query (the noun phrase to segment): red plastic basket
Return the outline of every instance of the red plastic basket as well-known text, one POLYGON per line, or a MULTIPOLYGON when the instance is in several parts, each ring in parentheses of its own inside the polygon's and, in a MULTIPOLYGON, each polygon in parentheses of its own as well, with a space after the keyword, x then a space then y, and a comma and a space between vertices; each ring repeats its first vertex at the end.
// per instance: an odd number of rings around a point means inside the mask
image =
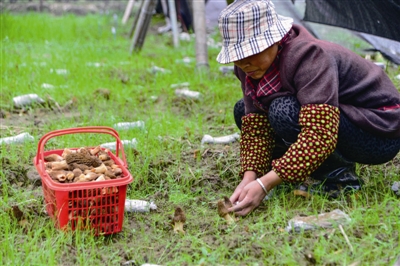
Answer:
MULTIPOLYGON (((37 153, 33 160, 36 168, 41 177, 47 213, 55 221, 55 226, 61 229, 78 229, 93 230, 95 235, 105 235, 120 232, 122 229, 127 186, 133 179, 127 168, 126 159, 122 143, 117 132, 113 128, 97 126, 90 127, 72 128, 53 131, 46 134, 39 140, 37 153), (52 180, 45 170, 45 164, 44 157, 50 154, 56 154, 61 155, 65 149, 44 151, 46 142, 50 139, 58 136, 79 133, 93 133, 108 134, 116 138, 116 149, 115 154, 109 151, 108 154, 122 170, 122 174, 121 178, 102 181, 78 183, 58 183, 52 180)), ((72 150, 77 149, 66 147, 72 150)))

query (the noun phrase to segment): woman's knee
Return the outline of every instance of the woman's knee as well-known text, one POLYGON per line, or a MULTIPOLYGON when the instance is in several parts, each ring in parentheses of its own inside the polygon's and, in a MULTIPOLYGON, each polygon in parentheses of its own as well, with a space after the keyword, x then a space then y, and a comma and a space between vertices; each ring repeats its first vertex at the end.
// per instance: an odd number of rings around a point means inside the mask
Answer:
POLYGON ((385 163, 393 159, 399 151, 400 147, 400 139, 393 139, 383 138, 372 134, 361 129, 350 121, 345 114, 341 113, 338 137, 337 149, 348 159, 362 164, 380 164, 385 163))
POLYGON ((299 114, 301 106, 296 97, 292 96, 285 96, 274 99, 271 103, 269 108, 268 117, 272 127, 276 133, 286 141, 289 142, 295 142, 300 131, 299 120, 299 114))
POLYGON ((245 114, 245 106, 243 98, 236 102, 236 103, 234 107, 233 113, 234 115, 234 119, 236 124, 240 131, 241 129, 242 122, 241 120, 242 118, 245 114))

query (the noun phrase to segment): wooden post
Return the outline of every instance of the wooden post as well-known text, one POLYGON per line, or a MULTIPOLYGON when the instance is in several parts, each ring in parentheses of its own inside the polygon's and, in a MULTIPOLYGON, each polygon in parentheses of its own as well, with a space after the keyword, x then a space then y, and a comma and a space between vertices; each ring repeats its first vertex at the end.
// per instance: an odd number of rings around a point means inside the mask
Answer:
POLYGON ((129 1, 125 10, 124 16, 123 16, 122 20, 122 24, 126 24, 127 21, 131 13, 133 5, 135 1, 136 0, 129 0, 129 1))
POLYGON ((130 49, 130 53, 132 53, 134 49, 135 50, 140 50, 144 42, 145 37, 150 23, 153 12, 157 2, 157 0, 144 0, 141 10, 139 12, 137 22, 135 26, 135 30, 130 49))
POLYGON ((146 12, 144 11, 148 8, 150 1, 151 0, 144 0, 142 6, 141 10, 139 10, 137 22, 135 26, 135 29, 130 50, 130 53, 132 53, 135 48, 136 48, 140 33, 143 27, 143 26, 145 19, 146 12))
POLYGON ((205 15, 205 4, 204 0, 193 0, 193 8, 194 28, 196 44, 196 66, 198 70, 209 70, 207 42, 206 22, 205 15))
POLYGON ((150 0, 149 6, 148 6, 146 11, 145 20, 143 24, 143 27, 139 34, 138 39, 137 49, 141 49, 141 48, 143 45, 151 20, 152 16, 153 16, 153 12, 156 6, 157 2, 157 0, 150 0))
POLYGON ((139 17, 144 4, 144 0, 143 2, 142 0, 139 8, 136 12, 134 16, 134 21, 131 28, 129 33, 129 37, 132 38, 136 28, 136 26, 138 22, 139 17))

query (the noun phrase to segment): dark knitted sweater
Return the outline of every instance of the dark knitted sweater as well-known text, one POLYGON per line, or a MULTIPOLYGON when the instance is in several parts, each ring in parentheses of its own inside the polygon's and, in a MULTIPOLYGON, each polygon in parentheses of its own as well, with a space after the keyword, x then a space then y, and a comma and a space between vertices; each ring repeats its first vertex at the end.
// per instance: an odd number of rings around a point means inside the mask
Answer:
MULTIPOLYGON (((356 125, 364 130, 383 137, 400 138, 400 108, 392 108, 400 105, 400 94, 385 72, 378 66, 347 49, 337 44, 326 41, 316 39, 304 28, 294 24, 289 39, 285 44, 280 55, 279 71, 283 89, 273 94, 259 99, 263 106, 268 106, 273 99, 285 95, 295 95, 302 106, 312 104, 326 104, 338 108, 356 125)), ((263 112, 254 106, 253 101, 250 96, 244 96, 246 114, 263 112)), ((235 66, 235 73, 241 81, 243 91, 245 88, 245 73, 235 66)))

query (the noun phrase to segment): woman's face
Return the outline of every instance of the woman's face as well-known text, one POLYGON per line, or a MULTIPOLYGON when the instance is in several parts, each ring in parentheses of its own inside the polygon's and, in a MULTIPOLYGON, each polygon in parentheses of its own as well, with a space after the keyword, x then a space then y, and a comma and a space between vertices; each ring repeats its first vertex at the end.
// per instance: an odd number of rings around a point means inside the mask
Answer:
POLYGON ((278 51, 278 43, 275 44, 261 52, 257 54, 233 62, 234 64, 245 72, 247 76, 251 77, 253 79, 258 79, 262 78, 275 59, 277 55, 278 51))

